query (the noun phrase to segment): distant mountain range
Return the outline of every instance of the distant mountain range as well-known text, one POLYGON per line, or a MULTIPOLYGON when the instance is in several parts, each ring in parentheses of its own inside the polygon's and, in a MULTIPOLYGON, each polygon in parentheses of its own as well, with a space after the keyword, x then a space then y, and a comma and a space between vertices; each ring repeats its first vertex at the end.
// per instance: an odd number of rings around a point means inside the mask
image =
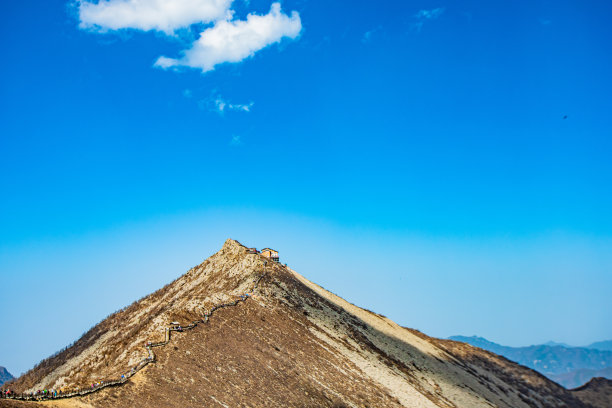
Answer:
POLYGON ((451 336, 449 340, 461 341, 503 356, 511 360, 535 370, 567 388, 574 388, 582 385, 595 377, 601 377, 612 379, 612 341, 603 341, 592 344, 586 347, 573 347, 560 343, 550 342, 545 344, 522 347, 511 347, 498 344, 481 337, 451 336))
POLYGON ((6 369, 5 367, 0 366, 0 385, 1 385, 7 381, 8 381, 14 378, 6 369))
POLYGON ((590 345, 585 347, 587 348, 601 350, 608 351, 612 351, 612 340, 606 340, 608 341, 602 341, 593 343, 590 345))
POLYGON ((573 370, 569 372, 560 374, 546 374, 547 377, 569 389, 578 387, 588 382, 594 378, 601 377, 609 379, 612 379, 612 367, 608 367, 600 370, 580 369, 573 370))

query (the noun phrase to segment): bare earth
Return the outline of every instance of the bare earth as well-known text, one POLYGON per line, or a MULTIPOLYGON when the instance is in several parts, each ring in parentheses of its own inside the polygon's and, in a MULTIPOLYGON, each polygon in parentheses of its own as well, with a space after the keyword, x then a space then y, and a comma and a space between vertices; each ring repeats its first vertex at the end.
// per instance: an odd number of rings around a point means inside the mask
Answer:
MULTIPOLYGON (((41 406, 54 407, 422 407, 512 407, 602 407, 598 392, 569 391, 529 369, 467 344, 431 338, 417 331, 403 328, 386 318, 357 307, 321 288, 290 269, 269 262, 255 296, 235 306, 217 310, 208 323, 182 333, 175 332, 168 346, 154 348, 156 360, 134 376, 125 384, 82 397, 42 402, 24 402, 0 400, 0 406, 13 407, 41 406)), ((169 285, 101 322, 72 347, 36 367, 9 386, 18 391, 83 387, 96 381, 116 379, 146 356, 145 341, 163 341, 163 331, 172 320, 184 324, 202 318, 203 309, 246 293, 263 271, 264 257, 247 252, 238 242, 229 239, 219 252, 169 285)))

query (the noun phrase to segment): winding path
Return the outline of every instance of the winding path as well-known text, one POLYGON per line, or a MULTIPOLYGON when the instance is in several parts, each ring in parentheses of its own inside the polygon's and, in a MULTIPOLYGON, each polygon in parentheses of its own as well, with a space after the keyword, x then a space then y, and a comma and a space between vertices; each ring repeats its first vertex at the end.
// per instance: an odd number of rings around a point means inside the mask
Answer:
POLYGON ((187 326, 182 326, 173 324, 165 329, 165 337, 164 341, 155 343, 147 342, 145 346, 148 355, 135 366, 126 374, 119 379, 108 381, 104 381, 97 383, 93 386, 86 389, 79 389, 66 393, 58 393, 49 391, 45 394, 18 394, 6 396, 0 392, 0 398, 16 400, 34 401, 38 401, 69 398, 91 394, 99 391, 105 388, 119 386, 125 384, 133 376, 149 364, 155 361, 155 355, 152 349, 156 347, 161 347, 167 345, 171 339, 171 332, 176 331, 181 332, 195 328, 199 323, 208 323, 209 319, 215 311, 224 308, 234 306, 249 299, 254 293, 257 288, 259 283, 266 273, 266 269, 267 261, 264 261, 264 269, 262 273, 255 282, 251 291, 239 296, 239 299, 232 302, 215 305, 208 311, 204 311, 203 318, 193 322, 187 326))

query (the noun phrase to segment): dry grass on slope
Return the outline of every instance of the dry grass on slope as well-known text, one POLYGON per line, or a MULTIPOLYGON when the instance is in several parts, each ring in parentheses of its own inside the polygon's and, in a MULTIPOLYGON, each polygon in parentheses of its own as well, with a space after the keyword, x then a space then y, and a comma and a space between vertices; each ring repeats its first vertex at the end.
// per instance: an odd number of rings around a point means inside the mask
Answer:
POLYGON ((279 300, 259 298, 220 312, 209 324, 178 335, 168 348, 161 349, 156 363, 148 367, 141 375, 142 383, 136 388, 123 387, 92 395, 84 400, 96 407, 124 406, 139 407, 163 406, 168 407, 212 406, 291 407, 402 407, 383 387, 371 381, 350 361, 326 348, 325 344, 310 334, 311 322, 298 310, 287 310, 286 305, 279 300))
POLYGON ((608 408, 612 407, 612 380, 599 377, 600 378, 594 378, 584 385, 575 389, 571 390, 572 394, 585 403, 589 404, 596 408, 608 408))
MULTIPOLYGON (((294 272, 277 264, 269 263, 256 295, 235 307, 220 310, 208 322, 190 331, 176 334, 169 345, 155 349, 156 360, 122 386, 62 402, 65 407, 151 407, 232 406, 273 407, 340 407, 499 408, 555 407, 581 408, 586 406, 566 390, 534 372, 493 354, 461 343, 433 339, 417 331, 403 328, 385 317, 362 309, 329 292, 294 272)), ((91 337, 83 337, 80 350, 71 350, 73 357, 49 363, 50 370, 40 369, 32 374, 33 382, 58 381, 68 366, 85 367, 84 375, 90 377, 124 367, 132 349, 143 353, 142 344, 172 319, 182 323, 201 316, 201 308, 243 293, 261 273, 263 258, 249 253, 236 241, 228 241, 219 252, 169 285, 106 320, 96 327, 91 337), (127 344, 122 336, 126 330, 134 330, 127 344), (111 354, 98 360, 108 350, 111 354)))
POLYGON ((164 328, 172 321, 190 322, 201 319, 204 308, 244 293, 261 272, 261 261, 256 255, 247 255, 245 248, 235 241, 228 240, 221 250, 201 264, 161 289, 139 300, 128 307, 113 314, 91 329, 71 346, 43 361, 11 384, 11 388, 20 392, 46 388, 69 389, 76 387, 85 387, 95 381, 115 379, 128 371, 147 355, 144 345, 147 341, 157 341, 163 339, 164 328))

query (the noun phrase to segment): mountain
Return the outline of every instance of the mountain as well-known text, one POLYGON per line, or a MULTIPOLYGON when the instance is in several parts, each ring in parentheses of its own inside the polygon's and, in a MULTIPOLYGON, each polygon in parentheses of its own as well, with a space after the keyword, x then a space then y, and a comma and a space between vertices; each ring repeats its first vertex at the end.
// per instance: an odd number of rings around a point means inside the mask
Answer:
POLYGON ((612 351, 612 340, 608 340, 606 341, 602 341, 593 343, 585 347, 587 348, 601 350, 608 351, 612 351))
POLYGON ((586 384, 572 391, 572 393, 582 400, 584 402, 594 407, 612 407, 612 381, 604 378, 593 378, 586 384))
POLYGON ((0 385, 1 385, 7 381, 8 381, 14 378, 7 370, 5 367, 0 366, 0 385))
MULTIPOLYGON (((404 328, 383 316, 360 308, 318 286, 291 269, 267 259, 232 240, 228 240, 219 252, 163 288, 103 320, 70 347, 44 361, 10 384, 14 392, 54 389, 68 393, 80 387, 76 396, 56 402, 63 407, 182 407, 211 406, 240 407, 364 407, 525 408, 530 407, 591 408, 576 395, 536 372, 490 352, 459 342, 432 338, 415 330, 404 328)), ((0 400, 2 406, 38 406, 35 402, 0 400)))
POLYGON ((612 367, 608 367, 599 370, 585 369, 578 369, 570 371, 566 373, 558 374, 547 374, 547 377, 569 389, 579 387, 590 381, 591 379, 601 377, 601 378, 612 379, 612 367))
POLYGON ((568 347, 568 348, 573 346, 563 343, 553 341, 549 341, 545 343, 544 344, 544 345, 549 346, 557 346, 568 347))
POLYGON ((583 384, 591 378, 598 376, 612 378, 610 368, 612 364, 612 351, 599 350, 580 347, 568 347, 556 345, 537 345, 525 347, 510 347, 491 342, 481 337, 451 336, 452 340, 465 342, 503 356, 518 363, 538 371, 569 389, 583 384), (590 372, 592 376, 588 377, 590 372))
POLYGON ((466 343, 501 355, 509 349, 512 349, 509 347, 503 346, 496 343, 490 341, 482 337, 474 336, 470 337, 464 336, 451 336, 448 340, 452 340, 466 343))

